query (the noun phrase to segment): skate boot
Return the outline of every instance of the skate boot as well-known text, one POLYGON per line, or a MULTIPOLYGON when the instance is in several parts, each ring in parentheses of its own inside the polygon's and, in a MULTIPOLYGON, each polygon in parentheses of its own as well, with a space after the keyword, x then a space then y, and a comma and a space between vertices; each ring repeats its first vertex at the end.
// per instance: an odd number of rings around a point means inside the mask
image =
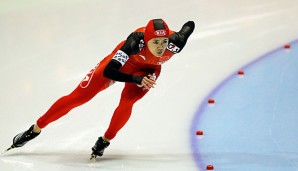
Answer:
POLYGON ((28 130, 18 134, 13 138, 13 144, 5 151, 3 153, 8 151, 14 148, 20 147, 24 146, 27 142, 33 139, 39 135, 40 133, 41 132, 37 133, 34 133, 33 131, 34 125, 32 125, 28 130))
POLYGON ((34 133, 33 130, 34 125, 32 125, 28 130, 18 134, 13 138, 13 145, 16 149, 16 147, 20 147, 24 146, 27 142, 33 139, 39 135, 41 133, 34 133))
POLYGON ((102 156, 104 152, 105 148, 107 148, 110 144, 110 142, 106 141, 101 137, 99 137, 95 144, 92 148, 92 152, 93 151, 91 155, 91 158, 89 159, 94 159, 98 156, 102 156))

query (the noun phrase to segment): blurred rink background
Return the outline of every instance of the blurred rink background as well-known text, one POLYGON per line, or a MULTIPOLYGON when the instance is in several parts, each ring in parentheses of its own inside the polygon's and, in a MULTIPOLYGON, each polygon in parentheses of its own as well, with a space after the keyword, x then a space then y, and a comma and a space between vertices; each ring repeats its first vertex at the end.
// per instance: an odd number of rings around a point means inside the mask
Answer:
POLYGON ((40 136, 22 148, 11 150, 0 157, 0 170, 10 171, 15 170, 31 171, 40 170, 81 170, 124 170, 128 171, 205 170, 206 164, 213 164, 216 170, 298 170, 298 150, 295 146, 297 141, 296 126, 298 119, 295 106, 297 100, 297 61, 298 17, 298 1, 292 0, 252 0, 248 1, 230 0, 190 0, 186 1, 168 0, 137 1, 133 0, 122 1, 74 0, 29 0, 25 1, 11 0, 1 0, 0 5, 0 53, 1 65, 0 151, 3 151, 10 146, 15 135, 29 128, 58 98, 71 92, 97 63, 111 52, 119 42, 123 40, 138 27, 145 26, 150 19, 163 18, 172 30, 178 31, 185 22, 192 20, 196 23, 196 28, 182 52, 163 65, 163 69, 156 87, 134 106, 132 116, 129 121, 113 141, 103 157, 94 162, 89 160, 91 149, 98 137, 102 135, 107 128, 113 112, 118 103, 123 83, 118 83, 100 93, 88 103, 71 111, 68 115, 47 126, 40 136), (215 107, 208 106, 206 100, 211 97, 216 99, 215 107), (240 69, 245 69, 244 78, 238 78, 236 73, 240 69), (197 129, 202 129, 205 134, 199 137, 194 134, 197 129), (282 47, 288 43, 293 44, 291 49, 286 50, 282 47))

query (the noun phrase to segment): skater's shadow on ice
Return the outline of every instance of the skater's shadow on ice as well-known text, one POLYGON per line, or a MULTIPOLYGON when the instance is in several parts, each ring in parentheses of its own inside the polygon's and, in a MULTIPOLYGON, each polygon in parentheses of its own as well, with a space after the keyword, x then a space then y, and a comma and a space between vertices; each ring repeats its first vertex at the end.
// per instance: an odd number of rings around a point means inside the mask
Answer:
POLYGON ((101 157, 99 157, 95 160, 89 160, 90 156, 87 152, 75 152, 71 153, 65 152, 14 152, 10 153, 1 156, 0 161, 7 163, 25 163, 30 164, 38 162, 45 162, 58 164, 65 165, 88 165, 94 167, 99 167, 103 165, 118 162, 125 162, 126 164, 133 163, 137 160, 138 161, 151 163, 154 162, 166 162, 170 163, 187 159, 184 157, 188 154, 129 154, 108 154, 108 153, 101 157))
POLYGON ((58 152, 11 152, 13 153, 8 153, 1 156, 0 160, 5 163, 10 162, 8 163, 15 162, 31 163, 40 162, 45 162, 59 164, 65 164, 78 163, 76 164, 82 163, 86 163, 88 160, 90 156, 86 151, 86 153, 80 152, 76 153, 58 152))

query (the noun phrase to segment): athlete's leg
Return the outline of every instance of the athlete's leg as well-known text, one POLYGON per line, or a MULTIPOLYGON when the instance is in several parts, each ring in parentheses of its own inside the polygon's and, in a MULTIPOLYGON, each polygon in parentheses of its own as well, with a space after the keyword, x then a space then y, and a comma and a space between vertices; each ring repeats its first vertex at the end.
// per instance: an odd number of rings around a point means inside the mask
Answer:
POLYGON ((118 106, 115 110, 113 115, 109 126, 103 138, 107 138, 108 140, 112 140, 116 135, 119 130, 124 126, 129 119, 131 114, 132 108, 135 102, 142 98, 148 91, 149 90, 144 90, 136 85, 131 83, 126 83, 126 84, 122 92, 120 101, 118 106))
MULTIPOLYGON (((116 135, 119 130, 126 124, 130 117, 131 116, 132 108, 135 102, 136 102, 144 96, 144 95, 149 91, 142 88, 144 87, 139 87, 135 84, 131 83, 126 83, 121 95, 121 98, 118 106, 115 110, 113 115, 109 126, 106 132, 105 133, 104 138, 107 140, 112 140, 116 135)), ((156 76, 156 78, 159 76, 160 70, 157 70, 154 75, 156 76)))
POLYGON ((91 99, 99 92, 103 90, 108 87, 111 80, 108 79, 103 76, 103 72, 104 66, 98 65, 100 66, 97 66, 87 74, 80 84, 73 92, 68 95, 64 96, 56 101, 49 109, 46 113, 37 120, 37 125, 40 129, 45 127, 50 123, 54 121, 67 114, 70 110, 87 102, 91 99))

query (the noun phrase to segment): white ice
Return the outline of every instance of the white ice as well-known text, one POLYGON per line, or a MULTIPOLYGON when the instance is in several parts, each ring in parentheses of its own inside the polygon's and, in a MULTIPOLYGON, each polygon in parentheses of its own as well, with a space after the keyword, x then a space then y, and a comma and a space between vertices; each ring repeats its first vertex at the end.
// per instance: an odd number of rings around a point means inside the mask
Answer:
POLYGON ((194 0, 180 1, 176 0, 146 1, 128 0, 124 1, 72 0, 55 0, 47 1, 29 0, 25 1, 11 0, 1 0, 0 5, 0 71, 1 77, 0 102, 0 151, 3 151, 11 145, 13 137, 18 133, 27 129, 60 97, 69 93, 76 87, 87 72, 114 49, 116 45, 138 27, 143 26, 152 18, 163 18, 172 30, 178 31, 187 20, 195 20, 196 28, 182 52, 163 65, 163 70, 155 88, 135 105, 131 118, 106 151, 104 156, 96 161, 89 161, 91 149, 97 138, 105 132, 113 112, 117 105, 123 84, 119 83, 100 93, 88 103, 72 111, 66 116, 46 127, 40 136, 23 147, 9 151, 0 157, 0 170, 6 171, 19 170, 25 171, 104 170, 150 171, 181 170, 194 171, 198 169, 191 150, 190 125, 199 105, 210 91, 229 75, 261 55, 297 38, 298 32, 298 0, 249 0, 245 1, 233 0, 194 0))

